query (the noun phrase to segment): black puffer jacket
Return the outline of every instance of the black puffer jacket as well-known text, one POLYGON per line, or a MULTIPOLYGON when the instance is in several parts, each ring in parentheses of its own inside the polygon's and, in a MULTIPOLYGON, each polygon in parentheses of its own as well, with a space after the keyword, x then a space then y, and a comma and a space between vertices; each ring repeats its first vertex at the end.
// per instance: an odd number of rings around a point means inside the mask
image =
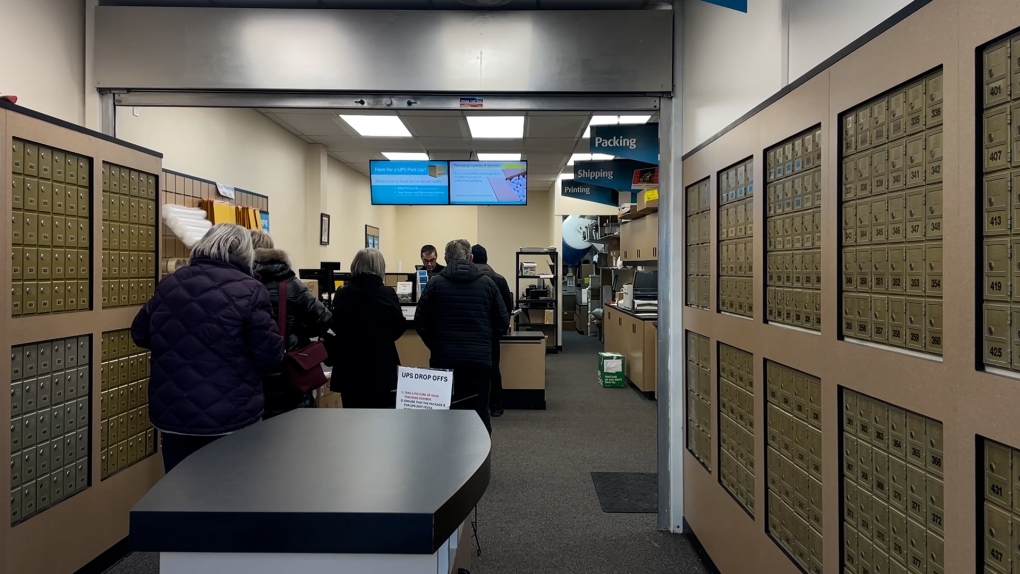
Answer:
POLYGON ((131 327, 132 338, 137 345, 151 350, 151 374, 148 388, 150 417, 154 426, 161 431, 191 435, 221 435, 235 431, 259 420, 263 416, 264 397, 259 375, 279 371, 283 353, 282 341, 272 317, 269 297, 265 287, 252 277, 248 264, 234 258, 227 262, 197 256, 191 263, 160 281, 153 296, 138 313, 131 327))
POLYGON ((481 263, 474 263, 480 272, 490 278, 495 282, 508 313, 512 311, 514 307, 513 294, 510 289, 506 279, 487 264, 481 263))
POLYGON ((330 358, 335 367, 330 389, 341 393, 344 408, 384 408, 394 406, 399 359, 396 343, 408 326, 394 289, 383 284, 382 277, 370 274, 355 275, 333 298, 333 330, 335 336, 330 347, 330 358))
MULTIPOLYGON (((255 274, 268 290, 274 321, 278 321, 279 299, 279 286, 282 281, 287 280, 287 309, 285 350, 289 351, 307 345, 312 337, 322 337, 326 335, 330 327, 332 317, 330 312, 295 275, 288 257, 284 251, 275 249, 257 249, 255 257, 255 274)), ((309 394, 300 392, 276 374, 263 378, 266 403, 265 408, 267 417, 274 416, 301 406, 311 400, 309 394)))
POLYGON ((499 336, 509 328, 508 312, 495 282, 480 271, 476 265, 466 260, 453 260, 441 274, 431 279, 427 284, 418 303, 415 318, 415 328, 431 352, 430 364, 442 368, 471 367, 490 367, 492 363, 491 350, 493 339, 499 336))

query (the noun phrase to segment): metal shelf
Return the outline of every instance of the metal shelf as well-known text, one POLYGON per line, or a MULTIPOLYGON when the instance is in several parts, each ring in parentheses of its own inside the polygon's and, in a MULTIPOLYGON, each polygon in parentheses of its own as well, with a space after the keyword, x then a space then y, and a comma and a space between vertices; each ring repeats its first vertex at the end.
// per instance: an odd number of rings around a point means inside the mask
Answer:
POLYGON ((549 324, 534 324, 522 322, 520 314, 516 316, 518 330, 526 330, 530 328, 547 329, 552 329, 550 336, 551 344, 547 346, 547 351, 556 352, 561 346, 559 334, 562 319, 560 315, 558 301, 556 297, 545 299, 532 299, 520 298, 523 294, 522 283, 535 280, 542 280, 551 282, 551 292, 558 295, 560 287, 559 280, 560 272, 559 257, 556 249, 551 248, 547 249, 522 249, 517 252, 516 259, 516 268, 518 272, 516 280, 517 305, 519 309, 548 310, 553 311, 553 322, 549 324), (522 257, 544 256, 549 258, 552 274, 532 275, 520 275, 522 257))

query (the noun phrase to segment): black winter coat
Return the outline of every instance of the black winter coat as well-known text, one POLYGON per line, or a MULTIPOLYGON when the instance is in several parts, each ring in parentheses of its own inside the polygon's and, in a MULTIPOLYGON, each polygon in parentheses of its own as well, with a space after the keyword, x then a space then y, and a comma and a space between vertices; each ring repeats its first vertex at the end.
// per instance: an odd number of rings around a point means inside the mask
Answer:
POLYGON ((330 346, 330 356, 334 369, 330 389, 341 393, 344 408, 384 408, 394 406, 399 358, 395 343, 406 330, 407 322, 402 313, 398 298, 393 288, 384 285, 381 277, 369 274, 361 274, 353 277, 334 297, 333 308, 332 329, 335 334, 330 346))
MULTIPOLYGON (((255 257, 255 274, 268 290, 272 307, 273 320, 278 322, 279 302, 279 286, 282 281, 287 280, 287 308, 285 349, 289 351, 307 345, 312 337, 324 337, 328 333, 331 323, 332 314, 295 275, 288 257, 284 251, 273 249, 257 249, 255 257)), ((292 410, 312 401, 310 393, 302 393, 276 373, 263 378, 266 417, 270 417, 292 410)))
POLYGON ((154 427, 165 432, 193 435, 218 435, 230 433, 258 421, 263 416, 264 400, 260 374, 279 371, 283 353, 282 339, 273 320, 269 294, 263 285, 252 276, 247 264, 232 258, 230 262, 199 257, 159 282, 154 295, 138 313, 132 324, 132 338, 138 346, 151 349, 151 374, 149 384, 149 413, 154 427))
POLYGON ((415 328, 431 352, 430 365, 441 368, 476 367, 492 367, 492 342, 509 328, 508 312, 495 282, 480 271, 476 265, 466 260, 451 261, 443 272, 428 282, 417 305, 415 320, 415 328))
POLYGON ((475 263, 476 266, 480 272, 490 278, 495 282, 508 313, 509 314, 514 308, 513 294, 510 289, 506 279, 487 264, 483 264, 475 263))

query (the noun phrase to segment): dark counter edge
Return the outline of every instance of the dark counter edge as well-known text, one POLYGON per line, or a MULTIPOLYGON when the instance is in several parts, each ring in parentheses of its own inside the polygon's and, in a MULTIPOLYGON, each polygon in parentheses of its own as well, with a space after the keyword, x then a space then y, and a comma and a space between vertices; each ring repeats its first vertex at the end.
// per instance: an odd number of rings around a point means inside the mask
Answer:
POLYGON ((0 99, 0 108, 68 129, 87 136, 93 137, 162 159, 164 155, 160 152, 149 149, 85 127, 27 108, 12 103, 6 100, 0 99))
POLYGON ((329 513, 249 513, 157 512, 131 511, 129 544, 131 551, 201 553, 253 553, 400 554, 430 555, 438 551, 470 514, 486 491, 491 475, 491 451, 477 470, 455 494, 433 514, 397 514, 385 513, 352 515, 329 513))
POLYGON ((624 314, 643 321, 653 321, 657 322, 658 318, 658 312, 652 313, 642 313, 648 315, 655 315, 653 316, 642 316, 638 312, 622 308, 614 304, 606 304, 606 306, 618 311, 624 314))
MULTIPOLYGON (((513 333, 501 336, 501 342, 506 343, 524 343, 542 340, 546 338, 544 334, 538 333, 526 332, 522 331, 518 331, 513 333)), ((407 331, 414 332, 414 320, 407 320, 407 331)))

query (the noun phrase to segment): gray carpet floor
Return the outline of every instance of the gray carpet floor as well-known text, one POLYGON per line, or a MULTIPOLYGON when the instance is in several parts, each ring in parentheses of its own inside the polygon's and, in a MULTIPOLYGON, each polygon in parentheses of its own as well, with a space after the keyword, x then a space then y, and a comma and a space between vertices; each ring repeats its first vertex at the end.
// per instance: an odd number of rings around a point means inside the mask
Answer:
MULTIPOLYGON (((638 572, 645 574, 707 574, 685 537, 656 531, 655 514, 603 514, 592 481, 591 472, 656 472, 656 405, 631 388, 603 389, 596 382, 596 358, 603 345, 596 339, 565 331, 562 353, 547 356, 547 411, 507 411, 504 416, 493 420, 492 482, 478 509, 478 525, 482 554, 474 558, 472 574, 532 574, 537 573, 620 574, 638 572)), ((106 574, 157 574, 157 555, 135 553, 116 565, 106 574)))

